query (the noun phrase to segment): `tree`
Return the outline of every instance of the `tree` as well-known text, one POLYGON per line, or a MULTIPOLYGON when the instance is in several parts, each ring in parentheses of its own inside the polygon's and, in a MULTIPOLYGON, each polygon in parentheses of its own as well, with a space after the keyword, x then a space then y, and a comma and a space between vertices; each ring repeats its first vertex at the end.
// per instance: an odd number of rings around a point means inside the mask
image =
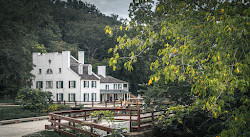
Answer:
MULTIPOLYGON (((228 136, 245 136, 249 135, 249 112, 249 44, 248 32, 249 30, 249 3, 245 3, 232 1, 219 1, 213 0, 208 2, 204 0, 200 1, 194 1, 182 0, 178 1, 170 0, 158 0, 155 11, 151 14, 147 14, 150 18, 133 18, 129 25, 129 29, 137 29, 137 35, 133 37, 127 35, 121 36, 117 39, 118 45, 111 49, 113 56, 110 60, 110 64, 115 69, 118 62, 123 59, 127 60, 124 66, 129 70, 133 70, 133 64, 137 61, 140 56, 151 55, 151 57, 155 56, 157 58, 149 58, 151 61, 151 70, 155 73, 149 78, 148 85, 156 83, 162 78, 166 84, 176 82, 188 82, 191 86, 190 94, 195 97, 194 103, 186 108, 182 106, 174 107, 170 107, 173 111, 178 112, 179 116, 175 116, 179 123, 184 123, 180 119, 188 115, 189 110, 206 111, 208 116, 204 124, 209 122, 213 119, 219 120, 225 128, 219 132, 214 132, 215 135, 228 136), (131 51, 124 56, 120 56, 120 52, 125 49, 131 51)), ((135 7, 131 14, 137 15, 142 5, 151 4, 151 0, 143 0, 141 1, 135 1, 130 5, 135 7)), ((112 28, 107 27, 106 31, 112 35, 112 28)))

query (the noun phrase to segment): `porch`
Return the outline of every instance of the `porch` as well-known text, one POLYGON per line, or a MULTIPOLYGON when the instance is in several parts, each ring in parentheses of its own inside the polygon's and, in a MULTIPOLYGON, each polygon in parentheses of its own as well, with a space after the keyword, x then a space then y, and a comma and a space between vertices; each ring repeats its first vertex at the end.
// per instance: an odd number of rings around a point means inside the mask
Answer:
POLYGON ((101 90, 100 93, 100 101, 113 101, 115 100, 118 101, 116 100, 121 101, 128 101, 128 100, 130 97, 130 92, 123 90, 101 90))

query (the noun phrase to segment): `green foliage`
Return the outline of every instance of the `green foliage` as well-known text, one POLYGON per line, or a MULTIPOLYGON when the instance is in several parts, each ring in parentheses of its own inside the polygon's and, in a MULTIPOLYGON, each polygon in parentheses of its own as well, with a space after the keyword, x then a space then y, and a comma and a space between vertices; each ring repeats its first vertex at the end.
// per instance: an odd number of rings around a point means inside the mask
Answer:
POLYGON ((50 95, 48 92, 41 91, 41 90, 26 88, 22 88, 18 93, 16 99, 21 100, 21 105, 25 108, 39 112, 41 112, 43 110, 48 108, 48 103, 50 95))
MULTIPOLYGON (((110 65, 115 69, 119 64, 122 59, 126 69, 132 70, 139 57, 143 57, 147 56, 151 64, 150 67, 153 73, 148 80, 148 85, 155 85, 150 88, 144 93, 155 92, 147 95, 155 94, 158 98, 162 94, 167 93, 168 89, 172 84, 176 87, 182 87, 184 83, 189 85, 188 90, 172 90, 178 93, 183 91, 190 96, 186 97, 195 100, 189 106, 187 112, 194 111, 205 111, 205 115, 217 120, 219 125, 223 125, 223 128, 218 128, 218 132, 211 132, 206 131, 207 135, 236 136, 245 136, 249 135, 249 126, 246 124, 249 123, 249 54, 249 40, 248 36, 249 26, 249 3, 237 1, 219 1, 213 0, 208 2, 204 0, 200 1, 190 1, 186 0, 180 1, 170 0, 168 1, 158 0, 154 11, 151 10, 150 5, 152 6, 152 1, 135 1, 130 5, 132 21, 130 22, 128 31, 136 30, 136 35, 121 35, 116 41, 120 43, 110 50, 114 55, 110 60, 110 65), (159 88, 154 84, 162 81, 168 86, 159 88), (142 11, 147 11, 145 16, 142 11)), ((174 107, 176 115, 172 120, 181 124, 185 122, 183 117, 189 115, 182 111, 176 111, 185 109, 178 105, 174 107)), ((203 115, 198 115, 195 121, 199 121, 199 117, 203 115)), ((119 28, 112 31, 124 31, 119 28)), ((198 134, 190 129, 194 136, 198 134)), ((208 130, 214 124, 211 124, 208 130)))
POLYGON ((16 107, 12 106, 14 107, 10 106, 12 107, 8 106, 9 107, 3 106, 5 107, 0 107, 0 120, 7 120, 14 119, 23 118, 34 117, 41 116, 45 116, 48 114, 46 113, 38 113, 31 110, 26 109, 20 106, 18 107, 14 106, 16 107))
POLYGON ((114 120, 114 112, 112 112, 108 110, 106 111, 95 111, 91 113, 91 116, 94 117, 100 117, 101 114, 103 116, 98 120, 100 121, 104 120, 103 119, 109 122, 113 122, 114 120))

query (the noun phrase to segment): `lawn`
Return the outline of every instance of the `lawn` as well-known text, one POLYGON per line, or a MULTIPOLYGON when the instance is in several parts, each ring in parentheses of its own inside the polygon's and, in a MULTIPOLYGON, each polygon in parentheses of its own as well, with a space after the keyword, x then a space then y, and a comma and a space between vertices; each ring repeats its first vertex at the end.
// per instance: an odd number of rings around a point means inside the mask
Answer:
POLYGON ((0 120, 5 120, 14 119, 23 118, 32 117, 41 116, 45 116, 48 114, 46 113, 36 113, 30 110, 24 109, 22 108, 24 107, 18 106, 9 106, 7 107, 0 107, 0 120))

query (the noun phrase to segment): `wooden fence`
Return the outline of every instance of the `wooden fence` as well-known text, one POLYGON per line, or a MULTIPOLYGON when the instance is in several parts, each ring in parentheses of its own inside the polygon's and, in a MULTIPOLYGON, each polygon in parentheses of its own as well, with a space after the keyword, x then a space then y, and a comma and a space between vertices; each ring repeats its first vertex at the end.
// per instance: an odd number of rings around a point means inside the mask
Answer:
POLYGON ((105 104, 105 108, 106 106, 107 108, 108 104, 113 104, 114 108, 116 104, 117 105, 121 105, 122 107, 122 101, 115 100, 113 101, 51 101, 48 103, 53 104, 61 104, 68 105, 72 105, 72 104, 76 107, 80 105, 90 105, 91 103, 91 107, 95 107, 95 106, 99 107, 99 104, 105 104))
POLYGON ((91 136, 100 136, 92 131, 95 131, 92 129, 98 129, 104 131, 108 134, 117 129, 115 129, 105 126, 94 123, 88 120, 90 120, 90 113, 94 112, 95 111, 105 111, 110 110, 108 111, 114 112, 114 120, 125 121, 129 121, 129 131, 132 132, 136 131, 141 133, 141 129, 146 127, 150 127, 152 125, 152 121, 154 121, 154 118, 161 114, 162 112, 163 111, 158 111, 146 112, 142 113, 140 109, 127 109, 107 108, 95 108, 91 109, 87 109, 77 110, 66 111, 51 113, 49 115, 49 122, 51 122, 51 125, 45 125, 46 129, 54 129, 54 131, 72 136, 76 136, 75 132, 77 131, 81 133, 87 134, 91 136), (76 125, 85 126, 89 128, 90 130, 85 130, 76 125), (74 132, 73 133, 62 129, 62 128, 66 128, 70 129, 74 132), (137 125, 132 125, 135 124, 137 125))

